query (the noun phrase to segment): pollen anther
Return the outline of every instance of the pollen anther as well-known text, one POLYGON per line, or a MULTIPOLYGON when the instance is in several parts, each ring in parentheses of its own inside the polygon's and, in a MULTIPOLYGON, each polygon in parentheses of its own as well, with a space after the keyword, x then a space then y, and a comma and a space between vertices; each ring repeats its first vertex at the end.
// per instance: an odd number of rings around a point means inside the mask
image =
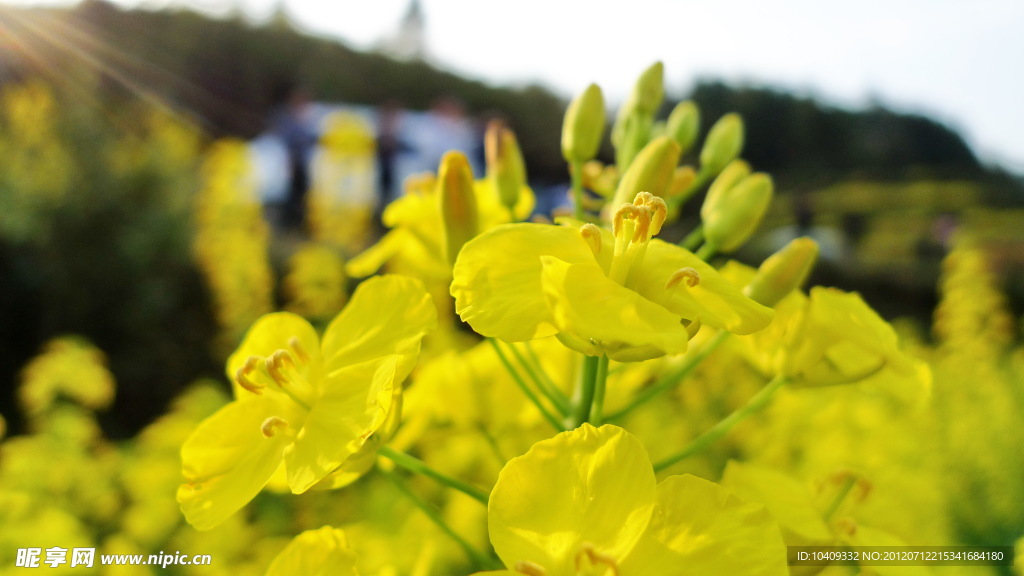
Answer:
POLYGON ((580 235, 596 257, 601 251, 602 245, 602 241, 600 229, 595 225, 591 223, 587 223, 580 227, 580 235))
POLYGON ((685 281, 686 286, 693 288, 700 283, 700 275, 698 271, 691 267, 685 267, 675 271, 665 284, 666 289, 671 289, 681 282, 685 281))
POLYGON ((261 427, 261 431, 265 438, 269 438, 273 437, 279 431, 288 426, 288 422, 278 416, 272 416, 263 421, 261 427))
POLYGON ((546 572, 544 568, 532 562, 526 561, 518 561, 515 566, 515 571, 525 575, 526 576, 545 576, 546 572))
POLYGON ((613 576, 619 576, 619 571, 617 563, 613 557, 600 553, 590 542, 584 542, 577 551, 575 558, 575 567, 577 571, 581 570, 584 560, 586 560, 592 565, 601 564, 605 565, 610 569, 613 576))
POLYGON ((289 346, 295 354, 299 361, 303 363, 307 363, 310 361, 310 357, 297 337, 292 337, 289 341, 289 346))
POLYGON ((235 378, 236 382, 244 389, 255 394, 260 395, 264 386, 258 385, 251 381, 247 376, 257 369, 259 358, 255 356, 249 356, 243 366, 236 371, 235 378))

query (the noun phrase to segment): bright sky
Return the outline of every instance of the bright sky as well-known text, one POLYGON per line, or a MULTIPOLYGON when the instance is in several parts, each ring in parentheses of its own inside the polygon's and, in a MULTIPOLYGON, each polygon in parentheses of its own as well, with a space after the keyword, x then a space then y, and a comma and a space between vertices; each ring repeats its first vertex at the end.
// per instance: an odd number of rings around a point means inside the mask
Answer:
MULTIPOLYGON (((426 46, 435 64, 495 84, 540 83, 569 98, 592 81, 601 85, 611 103, 622 101, 639 72, 656 59, 665 62, 667 90, 680 94, 701 77, 751 83, 816 95, 831 103, 854 108, 877 101, 899 111, 926 113, 961 131, 983 160, 1024 174, 1024 3, 1020 0, 861 0, 855 3, 814 0, 518 0, 512 3, 489 0, 421 0, 426 22, 426 46)), ((410 0, 232 0, 255 18, 266 17, 280 1, 297 24, 316 34, 338 38, 354 48, 372 48, 395 30, 410 0)), ((181 4, 214 11, 223 10, 225 2, 214 0, 116 0, 123 5, 154 7, 181 4)))

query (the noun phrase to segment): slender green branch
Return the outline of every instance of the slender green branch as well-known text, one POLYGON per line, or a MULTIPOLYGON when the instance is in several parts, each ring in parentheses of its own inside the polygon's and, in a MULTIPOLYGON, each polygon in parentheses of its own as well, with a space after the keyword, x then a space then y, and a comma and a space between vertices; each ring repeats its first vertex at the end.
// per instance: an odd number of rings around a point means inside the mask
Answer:
POLYGON ((501 450, 495 437, 488 431, 483 423, 478 423, 476 427, 488 445, 492 453, 502 466, 510 460, 501 450))
POLYGON ((572 192, 574 204, 574 215, 576 219, 581 221, 585 219, 584 198, 582 179, 583 163, 575 161, 571 163, 570 170, 572 188, 572 192))
POLYGON ((408 454, 396 450, 386 445, 379 448, 378 454, 390 460, 399 466, 409 471, 427 476, 444 485, 464 493, 486 505, 488 504, 489 496, 488 492, 435 470, 422 461, 408 454))
POLYGON ((694 369, 717 349, 721 344, 727 340, 730 334, 728 331, 722 330, 716 334, 701 347, 686 358, 684 362, 674 370, 664 375, 654 383, 637 394, 628 405, 608 416, 607 421, 615 421, 619 420, 636 408, 659 396, 677 385, 689 375, 694 369))
POLYGON ((601 426, 603 419, 603 411, 608 371, 609 359, 606 355, 602 355, 598 360, 597 371, 595 377, 594 395, 590 415, 590 422, 595 426, 601 426))
POLYGON ((526 359, 513 343, 508 345, 517 361, 522 367, 544 397, 547 398, 560 414, 563 417, 567 415, 569 410, 568 399, 555 387, 545 373, 542 377, 543 372, 543 368, 539 366, 535 366, 526 359))
POLYGON ((584 356, 580 379, 573 400, 573 411, 568 428, 574 429, 589 421, 593 402, 599 358, 595 356, 584 356))
POLYGON ((675 207, 681 206, 703 188, 712 175, 701 168, 697 173, 696 177, 686 189, 681 193, 671 198, 670 203, 675 207))
POLYGON ((560 399, 560 403, 565 406, 568 413, 569 399, 563 391, 551 378, 544 369, 542 361, 536 353, 530 341, 525 341, 524 346, 529 360, 537 370, 538 374, 544 382, 544 385, 551 390, 552 395, 560 399))
POLYGON ((827 523, 831 519, 846 499, 855 485, 857 480, 856 475, 850 474, 844 481, 840 488, 824 513, 824 518, 827 523))
POLYGON ((766 385, 745 404, 727 416, 713 427, 699 436, 680 451, 660 461, 654 465, 655 472, 659 472, 686 458, 701 452, 723 437, 737 425, 748 417, 764 408, 776 391, 788 382, 788 378, 781 376, 777 376, 766 385))
POLYGON ((542 415, 556 430, 561 431, 564 429, 557 417, 544 405, 533 391, 526 383, 504 353, 496 340, 492 338, 487 339, 491 344, 500 360, 526 397, 535 405, 542 415))
POLYGON ((709 261, 713 257, 717 251, 717 247, 709 242, 704 242, 700 247, 694 254, 705 261, 709 261))
POLYGON ((378 467, 378 471, 392 482, 400 492, 404 495, 446 534, 450 537, 462 548, 473 563, 484 569, 499 569, 503 567, 497 560, 490 555, 478 550, 451 528, 443 518, 438 510, 417 495, 394 473, 378 467))
POLYGON ((703 224, 699 224, 696 228, 687 235, 683 240, 679 242, 679 246, 692 252, 698 248, 704 241, 704 235, 703 224))

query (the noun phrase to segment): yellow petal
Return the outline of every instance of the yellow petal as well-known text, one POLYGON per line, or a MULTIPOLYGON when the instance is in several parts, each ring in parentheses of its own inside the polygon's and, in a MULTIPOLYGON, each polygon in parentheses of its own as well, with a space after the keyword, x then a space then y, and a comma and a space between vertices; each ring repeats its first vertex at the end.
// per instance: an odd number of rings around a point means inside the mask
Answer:
POLYGON ((258 319, 251 327, 238 348, 229 358, 227 364, 227 376, 234 386, 237 398, 241 389, 237 384, 235 378, 237 372, 250 356, 268 357, 278 350, 291 350, 292 338, 296 339, 303 350, 310 358, 310 363, 300 365, 300 369, 307 377, 313 364, 318 364, 320 360, 320 340, 312 326, 303 317, 287 312, 279 312, 265 315, 258 319))
POLYGON ((396 380, 396 372, 402 356, 391 355, 336 370, 328 375, 315 402, 293 444, 286 449, 284 455, 289 485, 294 493, 304 492, 322 480, 349 458, 358 452, 369 437, 383 424, 392 407, 394 386, 400 385, 396 380))
POLYGON ((368 279, 358 287, 347 306, 328 326, 323 339, 323 353, 326 371, 330 373, 343 367, 394 354, 403 355, 398 367, 398 381, 403 380, 415 365, 423 336, 437 326, 436 307, 421 281, 414 278, 395 275, 385 275, 368 279))
POLYGON ((691 475, 671 476, 657 486, 657 506, 644 536, 621 566, 620 576, 720 574, 734 576, 788 576, 786 548, 775 520, 762 506, 744 502, 719 485, 691 475))
POLYGON ((548 576, 575 575, 574 556, 586 543, 602 554, 614 558, 624 558, 635 544, 649 521, 655 497, 655 478, 646 450, 638 440, 621 428, 608 425, 598 428, 585 424, 577 429, 534 444, 527 453, 508 462, 499 475, 488 504, 488 524, 491 541, 495 550, 506 566, 514 567, 520 562, 531 562, 546 568, 548 576))
POLYGON ((731 461, 727 466, 721 483, 738 496, 748 501, 764 505, 774 516, 787 534, 787 541, 792 545, 803 545, 828 544, 833 541, 832 533, 824 521, 822 514, 816 507, 812 495, 807 487, 786 475, 764 467, 731 461))
POLYGON ((263 488, 280 465, 285 448, 290 441, 290 434, 280 433, 268 438, 262 432, 263 423, 270 417, 293 418, 297 416, 283 413, 283 407, 266 397, 257 397, 243 402, 237 401, 226 405, 201 423, 184 444, 181 451, 183 475, 186 481, 178 488, 177 499, 186 518, 196 529, 206 530, 218 525, 245 505, 263 488))
POLYGON ((352 277, 361 278, 373 275, 401 250, 403 244, 412 240, 408 233, 402 229, 395 229, 388 232, 377 242, 358 255, 352 258, 346 263, 345 272, 352 277))
POLYGON ((305 531, 294 538, 275 558, 266 572, 266 576, 315 576, 356 575, 356 555, 348 546, 342 530, 325 526, 319 529, 305 531))
POLYGON ((765 328, 773 318, 772 310, 748 298, 711 266, 685 249, 653 238, 648 245, 643 265, 633 270, 630 277, 637 291, 653 302, 657 302, 680 316, 690 320, 698 319, 704 324, 717 328, 722 328, 737 334, 749 334, 765 328), (669 279, 681 268, 694 268, 701 278, 696 286, 677 285, 671 288, 666 288, 669 279))
POLYGON ((557 331, 543 299, 541 284, 541 255, 550 255, 570 263, 593 261, 593 256, 576 229, 543 224, 524 223, 498 226, 478 236, 463 247, 455 264, 450 293, 456 300, 456 312, 481 335, 514 342, 554 335, 557 331))
POLYGON ((609 279, 595 262, 571 264, 549 256, 541 256, 543 269, 542 286, 556 326, 563 332, 602 343, 609 353, 624 347, 654 346, 664 354, 677 354, 686 351, 689 336, 678 315, 609 279))

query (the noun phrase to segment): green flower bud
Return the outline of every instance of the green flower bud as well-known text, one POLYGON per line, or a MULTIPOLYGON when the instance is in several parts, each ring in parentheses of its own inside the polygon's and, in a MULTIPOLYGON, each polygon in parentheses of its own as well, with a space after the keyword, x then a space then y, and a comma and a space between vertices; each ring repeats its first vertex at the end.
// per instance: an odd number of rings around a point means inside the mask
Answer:
POLYGON ((729 162, 738 157, 742 150, 744 138, 744 128, 742 118, 737 114, 731 113, 723 116, 710 129, 700 155, 701 172, 713 175, 722 170, 729 162))
POLYGON ((664 98, 664 65, 660 61, 654 63, 641 74, 633 88, 629 101, 633 109, 642 114, 652 116, 656 114, 664 98))
POLYGON ((488 124, 485 136, 485 152, 487 167, 487 176, 497 192, 501 203, 511 211, 516 205, 519 199, 520 191, 526 184, 525 164, 514 133, 499 120, 494 120, 488 124))
POLYGON ((619 111, 612 132, 612 142, 616 150, 616 164, 620 171, 625 172, 631 164, 638 153, 650 140, 654 131, 654 117, 660 106, 664 96, 664 65, 660 62, 656 62, 644 71, 638 79, 629 98, 619 111))
POLYGON ((697 138, 700 126, 700 113, 696 105, 691 101, 686 101, 678 104, 671 113, 666 124, 666 134, 674 139, 680 146, 681 154, 686 154, 697 138))
MULTIPOLYGON (((723 185, 711 187, 701 210, 701 214, 706 242, 719 251, 725 253, 732 252, 746 242, 756 229, 768 208, 773 194, 773 184, 769 175, 762 173, 756 173, 745 177, 729 187, 723 185)), ((737 169, 730 179, 735 179, 735 173, 740 173, 742 169, 737 169)))
POLYGON ((670 138, 663 136, 653 140, 640 151, 619 182, 613 201, 609 206, 612 210, 617 209, 623 203, 631 202, 639 192, 647 192, 663 198, 667 196, 671 187, 680 155, 679 145, 670 138))
POLYGON ((479 216, 473 184, 472 170, 467 159, 463 153, 456 151, 448 151, 442 158, 437 181, 439 202, 444 232, 442 239, 442 252, 448 263, 453 264, 463 245, 477 234, 479 227, 478 220, 479 216))
POLYGON ((599 148, 605 127, 605 106, 602 91, 596 84, 591 84, 582 94, 572 101, 567 109, 563 125, 562 138, 562 151, 564 159, 571 163, 582 163, 594 158, 599 148))
POLYGON ((791 241, 782 249, 771 256, 762 263, 753 279, 745 289, 745 294, 752 299, 771 308, 791 292, 800 288, 808 277, 817 259, 819 252, 818 244, 810 237, 801 237, 791 241))

